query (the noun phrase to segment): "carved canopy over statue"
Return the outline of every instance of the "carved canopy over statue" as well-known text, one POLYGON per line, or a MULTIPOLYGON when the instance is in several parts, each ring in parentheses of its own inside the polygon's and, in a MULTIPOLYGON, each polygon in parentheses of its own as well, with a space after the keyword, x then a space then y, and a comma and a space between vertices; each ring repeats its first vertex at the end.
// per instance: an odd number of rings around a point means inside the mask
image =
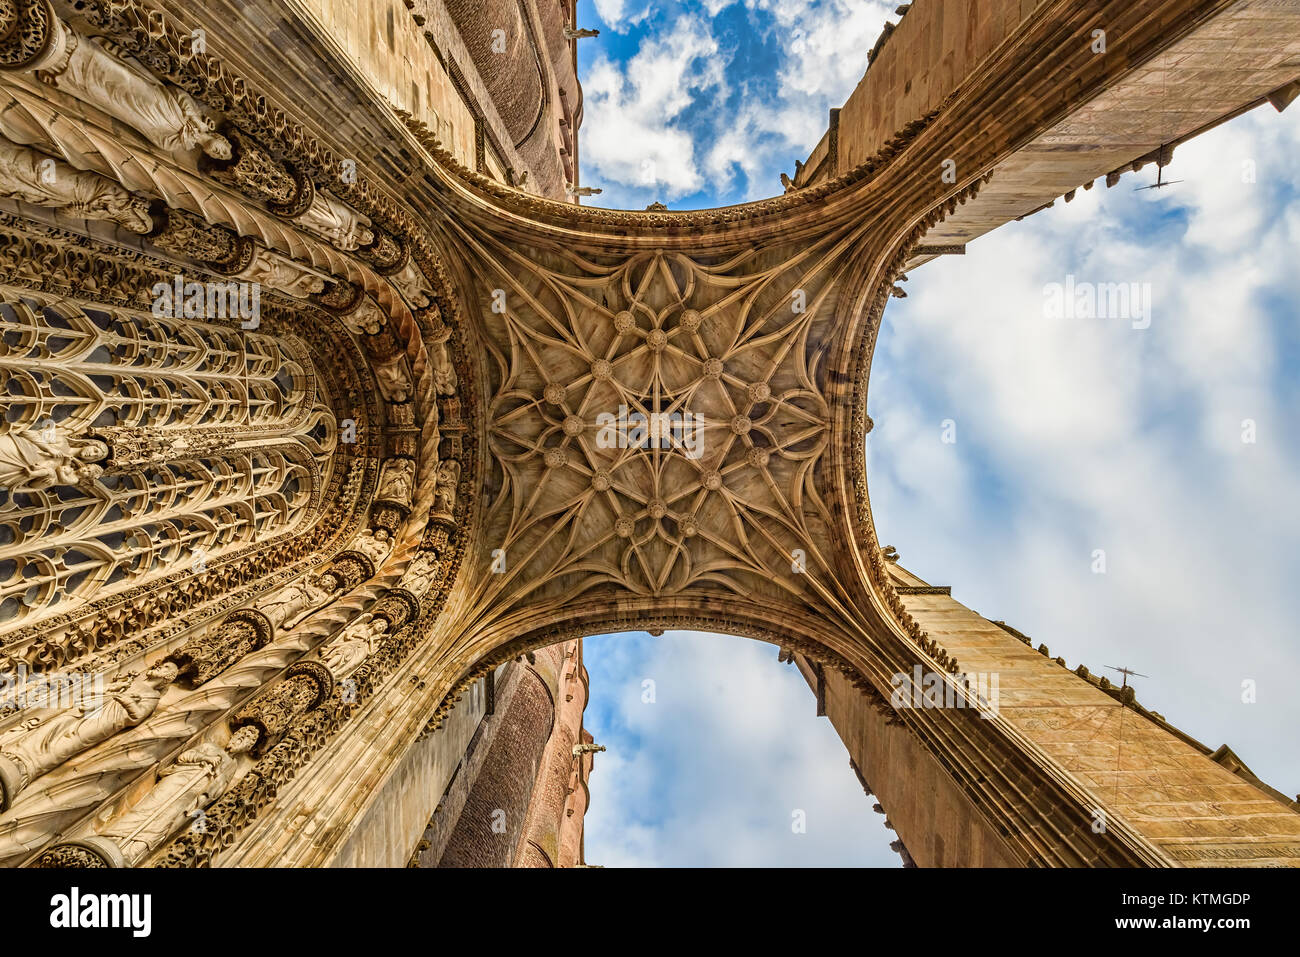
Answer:
POLYGON ((319 575, 309 576, 287 586, 258 604, 256 609, 263 613, 277 629, 289 629, 294 627, 311 613, 328 603, 337 595, 343 584, 333 572, 326 572, 319 575))
POLYGON ((0 488, 12 492, 38 491, 58 486, 82 486, 91 484, 102 474, 103 468, 95 463, 107 458, 108 448, 103 442, 76 438, 52 423, 43 428, 9 432, 0 436, 0 488))

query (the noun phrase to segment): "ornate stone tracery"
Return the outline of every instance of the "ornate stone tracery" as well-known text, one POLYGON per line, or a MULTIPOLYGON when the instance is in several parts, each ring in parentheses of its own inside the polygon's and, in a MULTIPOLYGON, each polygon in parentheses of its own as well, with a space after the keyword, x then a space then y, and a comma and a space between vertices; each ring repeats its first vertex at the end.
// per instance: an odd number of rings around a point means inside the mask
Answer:
MULTIPOLYGON (((199 866, 219 860, 260 818, 302 813, 288 784, 314 754, 338 764, 367 727, 435 728, 468 685, 505 658, 589 629, 695 627, 777 641, 867 697, 870 708, 929 753, 955 756, 953 774, 982 812, 1020 827, 1026 860, 1151 863, 1155 852, 1121 825, 1078 852, 1055 823, 1004 799, 1027 786, 1063 815, 1084 804, 1005 724, 897 712, 881 693, 892 670, 922 664, 951 676, 958 661, 909 614, 874 535, 865 481, 866 381, 882 311, 909 257, 926 232, 975 196, 1005 149, 1058 106, 1032 57, 1012 57, 909 123, 865 162, 770 201, 699 213, 598 211, 528 195, 460 166, 420 122, 374 98, 347 136, 301 124, 305 112, 202 48, 172 18, 137 0, 0 0, 0 192, 7 196, 0 239, 5 371, 16 411, 0 429, 0 599, 0 663, 46 672, 72 662, 115 679, 170 667, 177 681, 145 716, 84 734, 75 766, 45 767, 47 756, 13 762, 16 803, 0 815, 0 862, 199 866), (264 285, 267 325, 241 329, 238 317, 157 316, 150 290, 173 275, 264 285), (973 134, 963 117, 997 104, 1011 73, 1043 113, 1016 118, 996 136, 973 134), (373 164, 350 157, 357 130, 384 138, 373 164), (961 182, 923 175, 956 150, 961 182), (210 823, 203 832, 182 827, 195 809, 210 823)), ((19 716, 0 713, 0 747, 36 753, 19 716)), ((1050 13, 1059 44, 1082 15, 1052 0, 1050 13)))

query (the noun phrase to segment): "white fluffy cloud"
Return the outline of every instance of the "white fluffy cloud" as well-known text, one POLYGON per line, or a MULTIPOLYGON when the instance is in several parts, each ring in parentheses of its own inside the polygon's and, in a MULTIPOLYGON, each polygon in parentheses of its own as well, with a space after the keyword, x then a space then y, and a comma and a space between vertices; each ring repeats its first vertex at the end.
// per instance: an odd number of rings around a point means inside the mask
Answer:
POLYGON ((1295 317, 1300 288, 1293 262, 1300 240, 1300 176, 1288 161, 1300 146, 1300 117, 1261 110, 1181 147, 1169 175, 1186 181, 1165 191, 1133 192, 1150 174, 1127 176, 1113 191, 1100 187, 971 244, 965 257, 936 261, 911 275, 908 300, 890 305, 873 370, 871 406, 878 427, 868 443, 873 508, 882 539, 898 546, 906 565, 990 617, 1005 619, 1075 665, 1128 665, 1151 676, 1138 682, 1140 700, 1212 747, 1227 740, 1263 778, 1289 794, 1300 789, 1300 701, 1291 691, 1300 674, 1294 623, 1300 603, 1293 583, 1300 572, 1300 512, 1291 506, 1300 475, 1297 410, 1285 402, 1297 372, 1295 317), (1152 283, 1152 326, 1140 331, 1124 320, 1043 319, 1043 286, 1071 275, 1088 281, 1152 283), (1242 681, 1258 681, 1258 703, 1242 704, 1242 681), (941 421, 956 421, 957 444, 941 443, 941 421), (1093 550, 1106 552, 1107 574, 1091 572, 1093 550), (1242 182, 1243 159, 1256 162, 1256 183, 1242 182), (1247 418, 1259 428, 1256 444, 1241 442, 1247 418))
MULTIPOLYGON (((879 0, 819 0, 799 3, 786 0, 744 0, 752 28, 761 30, 777 51, 776 63, 736 63, 737 70, 727 73, 738 53, 717 30, 716 18, 741 0, 706 0, 685 14, 686 4, 667 4, 664 9, 677 12, 664 31, 648 35, 626 64, 601 56, 583 79, 586 108, 582 130, 584 182, 604 188, 600 205, 635 208, 656 199, 669 201, 698 192, 726 193, 739 184, 742 199, 757 199, 780 192, 780 172, 793 173, 792 157, 805 158, 827 130, 830 107, 841 106, 865 71, 867 54, 896 3, 879 0), (707 140, 697 142, 691 131, 703 130, 707 140)), ((602 0, 596 7, 604 21, 619 31, 656 11, 648 7, 636 16, 625 13, 626 0, 602 0)))
POLYGON ((703 184, 691 135, 677 124, 682 114, 701 94, 722 89, 724 62, 706 21, 694 16, 681 16, 664 36, 648 39, 624 66, 600 57, 584 78, 583 160, 591 170, 583 179, 606 189, 605 204, 618 205, 621 197, 651 195, 668 201, 698 191, 703 184))
POLYGON ((885 829, 849 765, 845 749, 826 718, 815 716, 815 697, 793 666, 777 663, 775 647, 745 639, 671 631, 659 639, 637 634, 587 639, 585 654, 599 704, 588 709, 585 725, 611 750, 598 756, 591 782, 592 802, 585 819, 587 861, 608 866, 900 866, 901 860, 888 846, 898 836, 885 829), (804 834, 793 831, 796 811, 807 821, 804 834), (654 702, 644 702, 646 681, 653 681, 654 702))

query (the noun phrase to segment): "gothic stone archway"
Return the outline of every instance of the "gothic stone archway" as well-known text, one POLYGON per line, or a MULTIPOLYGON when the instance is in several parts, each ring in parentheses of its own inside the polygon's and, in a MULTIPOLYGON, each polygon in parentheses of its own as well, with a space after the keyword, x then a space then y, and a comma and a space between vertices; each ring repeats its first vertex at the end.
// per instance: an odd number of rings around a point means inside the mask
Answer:
MULTIPOLYGON (((695 627, 775 640, 810 668, 858 767, 869 776, 918 864, 1137 865, 1300 863, 1300 814, 1155 716, 1123 723, 1134 701, 1062 666, 898 567, 875 542, 865 471, 868 371, 882 312, 903 270, 1125 166, 1167 162, 1171 144, 1271 95, 1279 109, 1291 100, 1300 0, 989 1, 986 17, 944 0, 918 1, 873 52, 872 69, 782 198, 699 213, 599 211, 518 190, 508 122, 452 104, 453 123, 392 78, 384 52, 348 33, 345 57, 320 18, 262 3, 260 13, 314 39, 266 75, 264 34, 252 19, 206 22, 168 2, 165 14, 134 0, 0 2, 6 192, 55 248, 10 241, 14 273, 42 287, 54 258, 83 257, 57 292, 93 306, 112 296, 89 262, 264 282, 334 358, 325 384, 337 420, 353 409, 365 443, 326 451, 338 491, 291 541, 292 570, 262 581, 263 563, 219 583, 190 568, 135 593, 156 617, 114 619, 148 686, 185 674, 195 690, 168 689, 147 721, 78 730, 77 761, 54 761, 12 715, 0 729, 6 808, 0 815, 0 852, 7 863, 322 864, 340 860, 404 863, 435 798, 427 743, 467 687, 496 664, 532 647, 595 631, 695 627), (919 668, 962 707, 914 708, 889 701, 894 676, 919 668), (199 616, 173 623, 163 589, 207 579, 213 604, 199 616), (1161 114, 1178 129, 1151 143, 1153 73, 1187 105, 1161 114), (210 777, 205 831, 180 832, 173 811, 210 777), (1001 703, 981 701, 965 672, 999 672, 1001 703), (1205 46, 1233 43, 1232 70, 1205 63, 1205 46), (936 64, 930 51, 959 32, 967 39, 936 64), (322 90, 312 69, 340 78, 322 90)), ((392 0, 393 42, 461 93, 468 87, 426 30, 392 0)), ((5 651, 51 639, 78 660, 77 635, 39 628, 5 651)), ((572 166, 572 103, 557 141, 572 166)), ((547 190, 556 194, 564 163, 547 154, 547 190)), ((537 116, 565 99, 558 81, 537 116)))

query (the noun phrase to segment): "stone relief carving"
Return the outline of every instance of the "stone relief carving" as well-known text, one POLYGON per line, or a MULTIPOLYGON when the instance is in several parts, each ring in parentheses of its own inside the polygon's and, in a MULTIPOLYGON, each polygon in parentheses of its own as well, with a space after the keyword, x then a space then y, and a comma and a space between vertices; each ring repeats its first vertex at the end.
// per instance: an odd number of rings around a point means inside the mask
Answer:
POLYGON ((187 152, 198 149, 215 158, 230 159, 231 143, 216 132, 216 124, 190 94, 164 84, 133 61, 124 60, 108 50, 100 39, 86 37, 55 18, 51 22, 52 38, 47 54, 31 65, 41 79, 119 120, 134 129, 157 147, 170 152, 187 152))
POLYGON ((433 517, 452 520, 457 497, 457 489, 460 478, 460 463, 454 460, 448 460, 439 466, 434 500, 433 517))
POLYGON ((422 551, 415 556, 408 565, 401 581, 401 586, 417 597, 422 597, 441 576, 442 569, 439 557, 436 553, 429 551, 422 551))
POLYGON ((258 283, 297 298, 305 298, 323 291, 327 281, 333 281, 328 276, 264 248, 259 248, 250 265, 237 275, 240 279, 258 283))
POLYGON ((175 762, 160 772, 157 782, 140 801, 96 835, 84 842, 93 848, 108 843, 120 853, 120 860, 112 860, 112 849, 104 847, 113 866, 133 866, 138 864, 187 822, 193 822, 197 814, 223 794, 233 781, 238 768, 238 756, 250 751, 258 741, 259 733, 255 727, 245 727, 234 733, 224 748, 205 741, 181 753, 175 762))
POLYGON ((407 402, 411 395, 411 385, 407 362, 403 354, 384 364, 376 366, 374 370, 380 392, 384 399, 390 402, 407 402))
POLYGON ((384 559, 394 546, 389 533, 384 527, 372 531, 363 532, 350 546, 350 550, 359 552, 372 561, 377 568, 381 565, 384 559))
POLYGON ((279 631, 291 629, 313 612, 327 604, 337 597, 344 585, 332 571, 309 576, 291 584, 258 603, 256 607, 279 631))
POLYGON ((359 246, 371 243, 374 237, 369 220, 332 195, 323 191, 317 192, 312 204, 307 211, 295 220, 299 225, 345 251, 356 251, 359 246))
POLYGON ((153 226, 146 200, 134 196, 119 185, 98 174, 79 170, 65 162, 32 149, 14 144, 6 139, 0 139, 0 197, 14 199, 45 207, 65 209, 84 218, 112 222, 132 232, 146 234, 153 226))
POLYGON ((50 423, 47 427, 0 434, 0 488, 13 492, 37 491, 58 486, 89 486, 104 472, 98 463, 108 456, 108 446, 103 442, 78 438, 70 435, 63 429, 50 423))
POLYGON ((108 686, 102 693, 79 706, 61 711, 41 721, 15 739, 5 744, 0 759, 0 809, 8 809, 19 792, 37 778, 122 730, 139 724, 153 713, 166 689, 175 680, 178 670, 173 662, 160 662, 140 675, 128 675, 108 686))
MULTIPOLYGON (((203 259, 204 256, 210 252, 207 246, 211 245, 214 251, 221 253, 220 259, 227 263, 234 263, 238 261, 234 255, 225 255, 226 249, 215 249, 217 245, 225 246, 225 242, 215 242, 209 237, 199 236, 197 232, 177 225, 168 231, 169 233, 168 239, 173 241, 170 246, 164 247, 178 250, 182 248, 181 240, 183 237, 188 245, 186 253, 192 255, 196 258, 203 259)), ((158 70, 160 75, 168 75, 167 69, 163 66, 164 58, 160 55, 160 51, 151 45, 158 41, 158 36, 155 36, 152 32, 147 36, 142 33, 141 35, 124 38, 116 34, 114 35, 116 39, 127 44, 132 51, 142 58, 140 59, 156 70, 158 70)), ((112 32, 116 30, 120 21, 116 20, 111 24, 96 18, 104 16, 98 5, 92 4, 94 8, 88 16, 89 22, 100 28, 108 30, 112 32)), ((194 89, 201 89, 206 88, 207 83, 220 81, 224 90, 227 77, 223 74, 219 66, 215 68, 218 71, 211 76, 218 78, 210 81, 206 75, 196 80, 194 89)), ((427 265, 425 267, 431 277, 436 273, 428 267, 428 251, 427 246, 420 246, 419 243, 423 241, 417 239, 417 245, 416 254, 423 257, 421 261, 427 265)), ((69 55, 63 63, 45 64, 46 65, 52 65, 55 69, 67 72, 67 65, 66 60, 70 59, 69 55)), ((400 229, 410 229, 410 224, 408 220, 400 216, 397 220, 400 229)), ((231 94, 241 103, 245 102, 242 87, 231 94)), ((35 270, 33 275, 44 275, 40 264, 34 262, 29 265, 35 270)), ((302 141, 299 132, 296 128, 291 130, 291 138, 296 143, 302 141)), ((169 27, 161 18, 156 29, 166 32, 169 27)), ((266 130, 257 126, 257 120, 252 120, 252 128, 261 130, 261 134, 265 136, 266 130)), ((218 149, 213 151, 210 151, 208 155, 214 155, 221 154, 222 150, 218 149)), ((376 212, 368 206, 364 206, 360 208, 372 213, 376 212)), ((387 663, 386 667, 390 670, 397 661, 387 663)), ((189 54, 182 54, 183 62, 190 62, 187 58, 189 54)), ((135 69, 135 64, 133 62, 125 64, 132 69, 135 69)), ((385 208, 382 203, 379 211, 381 214, 385 212, 385 208)), ((177 82, 181 82, 174 73, 170 74, 173 79, 177 79, 177 82)), ((245 678, 244 687, 252 687, 245 678)), ((248 118, 241 118, 241 122, 249 122, 248 118)), ((205 56, 199 63, 206 63, 207 60, 205 56)), ((125 735, 122 747, 126 747, 126 737, 125 735)), ((115 272, 111 278, 117 279, 118 277, 115 272)), ((387 256, 387 250, 385 250, 383 255, 387 256)), ((62 256, 65 254, 61 252, 57 255, 62 256)), ((368 307, 378 311, 376 307, 368 307)), ((472 449, 472 441, 468 446, 472 449)), ((286 616, 287 620, 293 616, 286 616)), ((125 753, 122 760, 126 760, 125 753)), ((457 448, 459 452, 460 447, 458 444, 457 448)), ((117 746, 111 745, 110 749, 117 746)), ((402 272, 406 272, 404 266, 402 272)), ((279 551, 275 555, 280 556, 279 551)), ((333 726, 329 730, 334 731, 333 726)), ((401 237, 405 241, 406 237, 401 237)), ((404 648, 403 651, 410 650, 404 648)), ((147 76, 142 78, 149 79, 147 76)), ((97 274, 95 278, 99 278, 97 274)), ((382 325, 382 317, 380 321, 382 325)), ((82 806, 86 806, 83 802, 82 806)), ((1 0, 0 5, 3 5, 1 0)))
POLYGON ((432 291, 423 275, 412 262, 407 262, 405 266, 397 273, 391 276, 390 280, 411 306, 418 309, 428 307, 432 301, 432 291))
POLYGON ((448 329, 443 337, 431 346, 430 353, 434 382, 436 390, 440 395, 452 395, 456 393, 458 384, 456 372, 450 358, 446 343, 446 337, 450 334, 448 329))
POLYGON ((384 464, 378 486, 377 499, 400 504, 409 508, 412 502, 415 473, 415 461, 408 458, 389 459, 384 464))
POLYGON ((342 681, 352 674, 378 646, 379 642, 388 631, 390 623, 384 618, 366 614, 351 624, 326 646, 321 655, 321 661, 337 681, 342 681))

